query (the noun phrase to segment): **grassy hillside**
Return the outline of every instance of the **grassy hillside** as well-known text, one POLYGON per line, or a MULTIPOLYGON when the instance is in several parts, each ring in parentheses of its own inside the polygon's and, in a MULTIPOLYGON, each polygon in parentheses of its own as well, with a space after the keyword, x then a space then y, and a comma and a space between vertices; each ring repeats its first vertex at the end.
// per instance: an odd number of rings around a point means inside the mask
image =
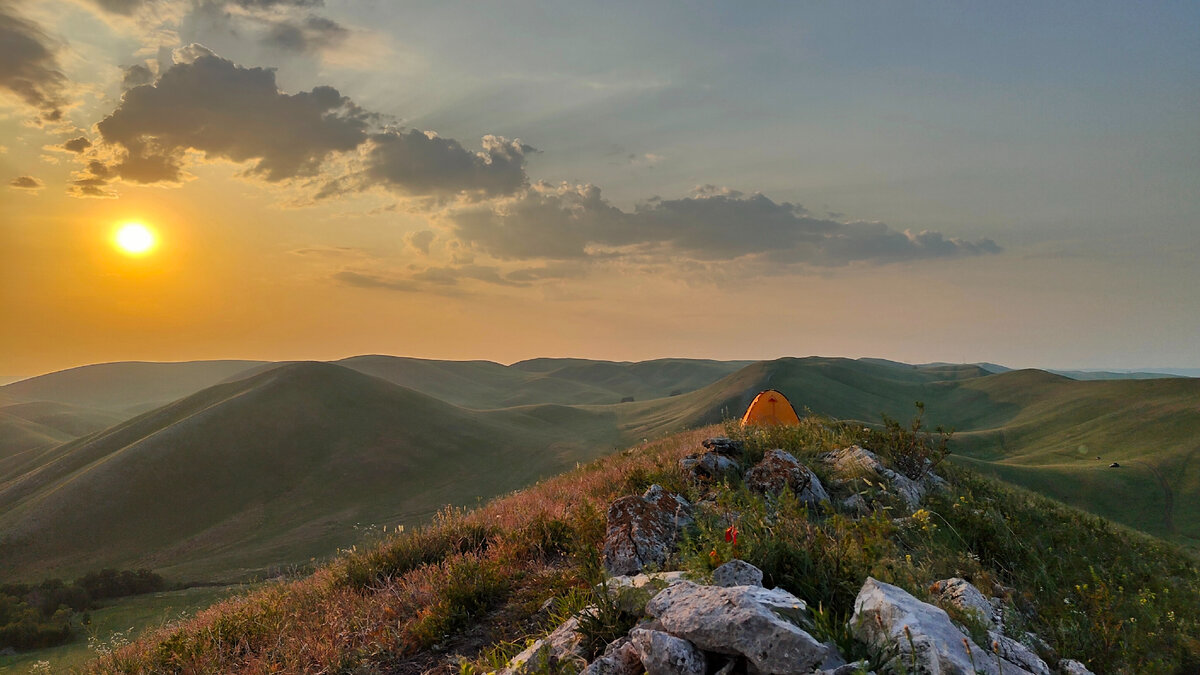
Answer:
MULTIPOLYGON (((794 498, 765 499, 748 491, 736 477, 723 485, 690 482, 678 467, 678 458, 696 450, 702 437, 724 431, 713 427, 633 448, 465 514, 447 514, 429 527, 388 538, 344 556, 306 578, 216 606, 186 622, 163 629, 89 667, 91 673, 157 672, 290 673, 367 672, 489 672, 588 603, 600 604, 598 621, 583 623, 583 636, 595 654, 636 620, 596 591, 605 510, 615 497, 640 493, 655 482, 697 504, 695 527, 666 566, 705 579, 716 564, 736 556, 762 568, 767 586, 780 586, 802 598, 818 617, 814 634, 854 654, 845 626, 857 591, 868 576, 895 584, 928 601, 931 580, 962 575, 993 594, 993 581, 1008 587, 1007 633, 1036 632, 1060 655, 1080 659, 1097 673, 1190 673, 1200 666, 1200 580, 1195 561, 1173 547, 1027 493, 948 467, 948 490, 929 497, 910 518, 894 504, 858 519, 830 509, 810 509, 794 498), (741 536, 731 543, 722 534, 735 524, 741 536)), ((858 427, 810 421, 798 429, 762 436, 749 433, 746 467, 770 447, 786 447, 818 472, 827 486, 835 485, 817 457, 822 451, 871 438, 858 427)))
POLYGON ((0 485, 0 577, 32 577, 49 568, 65 574, 106 566, 149 566, 173 577, 255 571, 276 561, 296 561, 324 555, 359 538, 352 523, 398 524, 423 522, 445 503, 464 504, 505 492, 612 450, 617 440, 611 415, 556 406, 534 406, 482 412, 466 410, 333 364, 303 363, 281 367, 244 380, 213 387, 93 435, 42 452, 0 485))
POLYGON ((48 401, 120 413, 141 412, 170 402, 222 381, 263 362, 227 360, 168 363, 124 362, 88 365, 30 378, 0 387, 0 401, 48 401))
POLYGON ((507 366, 487 361, 442 361, 371 355, 342 359, 338 364, 464 407, 485 409, 548 403, 564 405, 611 404, 631 396, 638 400, 660 398, 700 388, 736 371, 751 362, 680 359, 665 359, 632 363, 573 359, 536 359, 507 366))

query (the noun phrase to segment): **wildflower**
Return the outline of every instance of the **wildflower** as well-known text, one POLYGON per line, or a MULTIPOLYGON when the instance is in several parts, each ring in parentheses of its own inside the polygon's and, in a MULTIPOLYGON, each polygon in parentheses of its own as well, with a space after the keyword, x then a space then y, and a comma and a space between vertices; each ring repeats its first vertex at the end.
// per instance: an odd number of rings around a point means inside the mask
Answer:
POLYGON ((725 530, 725 541, 735 544, 737 543, 738 531, 735 525, 731 525, 730 527, 725 530))
POLYGON ((720 562, 720 557, 715 548, 710 551, 709 555, 710 559, 714 566, 720 562))

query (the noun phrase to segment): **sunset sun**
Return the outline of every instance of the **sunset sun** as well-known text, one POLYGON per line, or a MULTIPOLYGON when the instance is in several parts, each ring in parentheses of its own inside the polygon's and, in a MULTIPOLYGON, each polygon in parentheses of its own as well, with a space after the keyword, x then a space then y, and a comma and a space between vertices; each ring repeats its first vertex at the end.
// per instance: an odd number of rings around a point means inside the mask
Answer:
POLYGON ((113 244, 123 253, 133 256, 139 256, 146 255, 154 249, 157 243, 157 237, 154 231, 142 223, 130 222, 122 225, 117 229, 113 237, 113 244))

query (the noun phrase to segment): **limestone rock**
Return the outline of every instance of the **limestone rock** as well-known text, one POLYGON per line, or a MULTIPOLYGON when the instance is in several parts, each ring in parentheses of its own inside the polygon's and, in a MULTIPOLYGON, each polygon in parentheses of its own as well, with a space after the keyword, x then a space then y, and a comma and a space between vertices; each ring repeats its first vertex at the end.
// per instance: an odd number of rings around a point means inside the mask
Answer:
POLYGON ((991 649, 974 645, 940 608, 920 601, 902 589, 868 577, 855 601, 855 611, 849 623, 854 636, 875 653, 889 659, 885 672, 902 668, 912 671, 950 675, 998 675, 1002 672, 1008 675, 1032 675, 1030 670, 993 653, 991 649))
POLYGON ((630 631, 630 640, 637 651, 642 665, 648 675, 704 675, 707 669, 707 662, 703 653, 688 641, 660 631, 635 628, 630 631))
POLYGON ((741 457, 744 451, 744 447, 741 441, 731 439, 727 437, 713 437, 704 440, 702 443, 703 447, 720 454, 733 458, 741 457))
POLYGON ((667 492, 657 485, 652 485, 643 496, 632 495, 617 499, 610 506, 607 513, 607 530, 603 548, 604 566, 611 575, 635 574, 648 564, 662 565, 674 549, 682 529, 692 523, 689 503, 680 496, 667 492))
POLYGON ((934 582, 930 588, 941 606, 951 605, 967 613, 972 614, 989 629, 997 627, 994 615, 995 608, 983 594, 973 585, 964 579, 955 577, 934 582))
MULTIPOLYGON (((582 669, 586 663, 583 655, 582 638, 578 633, 579 617, 575 615, 563 623, 544 638, 537 640, 512 659, 505 668, 499 672, 503 675, 522 675, 535 673, 556 672, 564 664, 571 663, 576 671, 582 669)), ((588 612, 593 608, 585 608, 582 612, 588 612)))
POLYGON ((861 516, 870 515, 871 509, 861 494, 855 493, 842 500, 839 505, 841 510, 854 516, 861 516))
POLYGON ((749 489, 762 493, 777 495, 786 487, 790 487, 794 494, 811 507, 815 507, 829 498, 818 477, 789 453, 778 448, 767 452, 762 460, 746 473, 746 484, 749 489))
POLYGON ((900 496, 910 508, 916 508, 927 492, 940 489, 945 486, 945 481, 931 472, 920 481, 915 481, 883 465, 876 454, 857 446, 851 446, 832 451, 823 456, 824 461, 830 464, 842 479, 865 477, 885 483, 889 490, 900 496))
POLYGON ((642 573, 630 576, 618 576, 609 578, 606 582, 606 589, 610 597, 615 598, 619 607, 630 614, 640 615, 644 613, 645 607, 649 600, 661 590, 684 579, 684 571, 669 571, 668 572, 642 573))
POLYGON ((1058 672, 1062 675, 1096 675, 1087 668, 1081 663, 1077 661, 1069 659, 1065 659, 1058 662, 1058 672))
POLYGON ((807 621, 805 602, 781 589, 769 590, 753 586, 719 587, 698 585, 685 580, 662 591, 651 600, 646 609, 647 613, 656 618, 665 631, 689 641, 703 651, 744 656, 758 672, 785 675, 809 673, 826 658, 828 649, 796 624, 807 621))
POLYGON ((596 659, 583 670, 581 675, 640 675, 645 669, 640 660, 640 656, 636 648, 628 638, 622 638, 607 645, 604 654, 596 659))
POLYGON ((704 480, 720 480, 729 475, 735 475, 740 471, 740 466, 737 462, 722 454, 715 452, 706 452, 706 453, 684 457, 679 462, 680 467, 689 473, 693 479, 704 480))
POLYGON ((762 587, 763 577, 763 572, 753 565, 744 561, 735 559, 716 568, 713 573, 713 585, 721 587, 748 586, 755 586, 762 587))
POLYGON ((1001 658, 1019 665, 1035 675, 1051 675, 1051 671, 1047 664, 1031 649, 1022 643, 996 631, 988 631, 994 653, 998 653, 1001 658))

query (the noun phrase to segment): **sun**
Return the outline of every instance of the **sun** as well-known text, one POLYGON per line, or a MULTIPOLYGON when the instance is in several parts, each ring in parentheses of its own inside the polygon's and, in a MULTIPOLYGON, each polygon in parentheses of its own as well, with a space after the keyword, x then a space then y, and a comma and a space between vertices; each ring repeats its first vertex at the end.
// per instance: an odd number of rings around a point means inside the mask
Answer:
POLYGON ((133 256, 142 256, 152 251, 157 243, 157 237, 154 231, 142 223, 136 222, 130 222, 122 225, 116 230, 113 239, 114 245, 123 253, 133 256))

